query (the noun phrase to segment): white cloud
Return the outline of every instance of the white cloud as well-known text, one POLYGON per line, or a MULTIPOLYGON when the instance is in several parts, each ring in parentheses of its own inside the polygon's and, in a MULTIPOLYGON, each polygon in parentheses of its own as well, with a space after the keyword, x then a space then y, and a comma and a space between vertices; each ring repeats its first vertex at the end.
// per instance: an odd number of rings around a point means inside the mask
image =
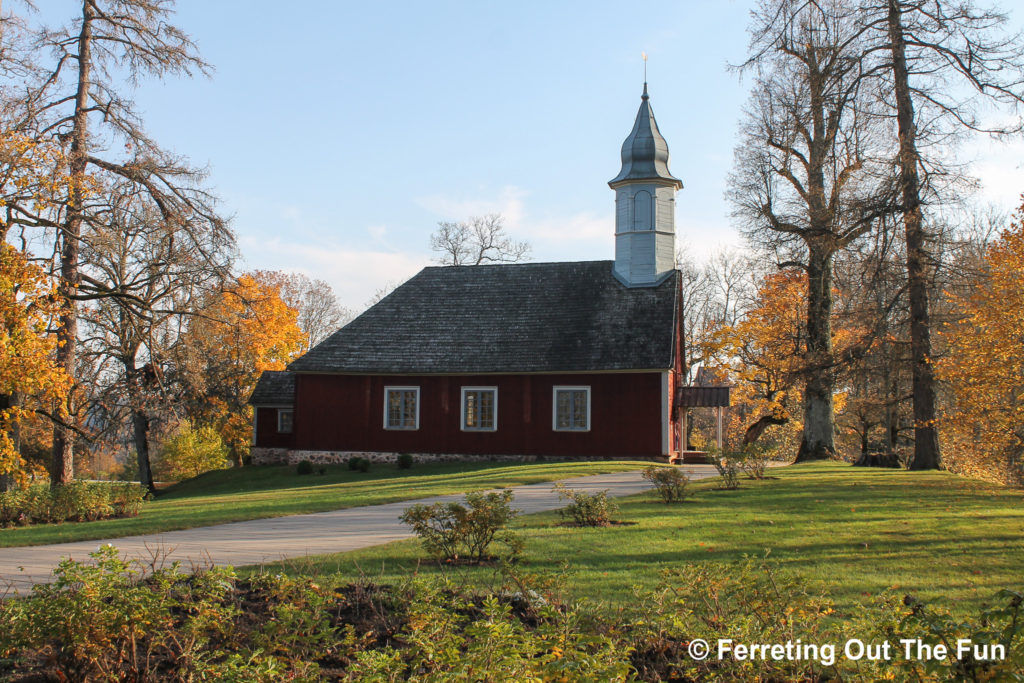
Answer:
POLYGON ((971 172, 978 177, 981 182, 979 197, 983 202, 994 204, 1007 211, 1015 210, 1021 203, 1021 195, 1024 191, 1024 141, 1002 142, 985 139, 970 145, 969 150, 976 160, 972 165, 971 172))
POLYGON ((507 185, 501 189, 496 197, 486 198, 477 197, 467 198, 455 198, 439 195, 424 196, 416 199, 416 204, 437 215, 439 220, 460 221, 470 217, 494 213, 502 214, 509 229, 520 226, 525 215, 523 198, 528 194, 524 189, 511 185, 507 185))
POLYGON ((429 255, 421 253, 388 251, 372 248, 354 248, 337 245, 315 245, 278 239, 265 240, 242 238, 241 246, 249 267, 296 272, 326 280, 334 289, 342 305, 358 310, 382 287, 389 283, 405 281, 429 263, 429 255))

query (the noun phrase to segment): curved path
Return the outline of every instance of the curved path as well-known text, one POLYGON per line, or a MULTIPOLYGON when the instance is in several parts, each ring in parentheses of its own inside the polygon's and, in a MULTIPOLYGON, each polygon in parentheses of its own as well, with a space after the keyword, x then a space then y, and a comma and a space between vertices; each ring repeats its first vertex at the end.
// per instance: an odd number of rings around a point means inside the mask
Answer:
MULTIPOLYGON (((64 557, 85 561, 89 554, 105 543, 112 543, 128 558, 139 560, 145 565, 181 561, 184 566, 213 564, 238 566, 255 565, 312 555, 348 551, 412 537, 411 531, 398 520, 404 509, 414 504, 462 500, 462 494, 451 495, 317 513, 261 519, 145 535, 37 546, 0 549, 0 597, 6 592, 24 593, 34 584, 52 581, 52 568, 64 557)), ((592 492, 608 489, 610 496, 632 495, 651 488, 638 470, 581 477, 562 480, 568 487, 592 492)), ((552 490, 554 481, 511 487, 515 494, 514 507, 523 513, 541 512, 563 507, 565 503, 552 490)), ((702 479, 718 474, 711 465, 687 465, 683 468, 692 479, 702 479)))

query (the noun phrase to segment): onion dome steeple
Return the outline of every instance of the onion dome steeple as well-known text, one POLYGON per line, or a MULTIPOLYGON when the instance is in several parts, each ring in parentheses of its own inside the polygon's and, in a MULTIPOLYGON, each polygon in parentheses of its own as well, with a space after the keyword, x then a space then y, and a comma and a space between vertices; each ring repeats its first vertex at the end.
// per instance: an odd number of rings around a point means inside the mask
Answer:
POLYGON ((669 151, 667 143, 659 130, 652 110, 650 106, 646 82, 644 82, 642 101, 632 130, 623 143, 621 151, 622 167, 618 175, 608 183, 612 188, 616 188, 619 184, 635 180, 664 181, 673 184, 677 190, 682 187, 682 182, 673 176, 669 170, 669 151))
POLYGON ((669 276, 675 267, 675 194, 682 186, 682 182, 670 173, 668 145, 658 129, 650 104, 645 81, 642 100, 632 131, 623 143, 621 153, 622 167, 620 172, 609 184, 616 194, 616 212, 615 227, 616 253, 614 273, 623 284, 630 287, 648 287, 658 285, 669 276))

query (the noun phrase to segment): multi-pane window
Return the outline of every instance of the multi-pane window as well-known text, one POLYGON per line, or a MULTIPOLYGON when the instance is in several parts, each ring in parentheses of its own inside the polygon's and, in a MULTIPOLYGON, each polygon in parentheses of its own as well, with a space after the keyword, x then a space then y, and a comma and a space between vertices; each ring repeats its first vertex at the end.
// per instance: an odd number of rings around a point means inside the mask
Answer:
POLYGON ((495 431, 497 427, 497 389, 493 387, 462 387, 462 429, 474 431, 495 431))
POLYGON ((419 387, 385 387, 385 418, 384 425, 386 429, 407 429, 414 430, 419 428, 419 387))
POLYGON ((293 429, 293 409, 278 409, 277 416, 277 432, 284 434, 291 433, 293 429))
POLYGON ((554 388, 553 403, 553 429, 557 431, 586 431, 590 429, 590 387, 556 387, 554 388))

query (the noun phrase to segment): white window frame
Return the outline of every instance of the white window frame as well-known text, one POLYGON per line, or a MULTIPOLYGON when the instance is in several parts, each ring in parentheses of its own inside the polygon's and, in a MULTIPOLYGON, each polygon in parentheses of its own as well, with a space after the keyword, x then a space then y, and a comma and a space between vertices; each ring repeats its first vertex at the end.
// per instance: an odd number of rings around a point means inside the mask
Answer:
POLYGON ((406 431, 417 431, 420 427, 420 386, 384 386, 383 414, 383 427, 385 430, 406 431), (411 427, 403 426, 390 426, 388 422, 389 415, 388 406, 389 393, 393 391, 415 391, 415 426, 411 427))
POLYGON ((461 386, 460 403, 460 427, 461 431, 470 432, 495 432, 498 428, 498 388, 495 386, 461 386), (466 425, 466 396, 467 392, 480 392, 483 391, 489 391, 493 393, 493 427, 470 427, 466 425))
POLYGON ((294 430, 294 408, 277 408, 277 434, 291 434, 294 430), (288 431, 282 431, 282 417, 284 413, 289 413, 291 416, 291 426, 288 431))
POLYGON ((591 428, 591 386, 574 386, 558 385, 553 387, 552 394, 552 427, 553 431, 564 432, 589 432, 591 428), (584 391, 586 396, 586 424, 585 428, 560 428, 558 425, 558 404, 557 395, 559 391, 584 391))

